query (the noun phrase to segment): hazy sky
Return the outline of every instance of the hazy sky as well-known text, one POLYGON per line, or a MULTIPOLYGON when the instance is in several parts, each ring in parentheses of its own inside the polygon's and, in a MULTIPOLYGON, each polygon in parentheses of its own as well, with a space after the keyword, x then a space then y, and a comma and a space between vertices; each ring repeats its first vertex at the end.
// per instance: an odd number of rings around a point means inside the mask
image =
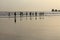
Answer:
POLYGON ((16 11, 20 10, 24 11, 25 9, 25 11, 32 10, 30 11, 34 10, 35 12, 35 10, 40 11, 48 11, 49 9, 49 12, 52 8, 56 9, 60 9, 60 0, 0 0, 0 11, 16 11))

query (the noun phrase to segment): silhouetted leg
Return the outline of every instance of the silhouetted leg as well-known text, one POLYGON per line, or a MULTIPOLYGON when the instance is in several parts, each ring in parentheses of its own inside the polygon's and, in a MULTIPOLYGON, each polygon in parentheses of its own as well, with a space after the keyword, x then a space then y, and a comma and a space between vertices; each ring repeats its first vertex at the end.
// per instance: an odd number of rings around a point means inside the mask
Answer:
POLYGON ((20 16, 20 21, 22 21, 22 16, 20 16))
POLYGON ((31 18, 33 19, 34 15, 33 11, 32 13, 31 16, 32 14, 31 18))
POLYGON ((34 16, 34 13, 32 13, 32 16, 34 16))
POLYGON ((14 22, 16 23, 16 18, 15 16, 14 22))
POLYGON ((30 20, 33 20, 31 18, 31 14, 30 16, 30 20))
POLYGON ((32 17, 32 13, 30 11, 29 16, 30 14, 30 20, 32 20, 31 15, 32 17))
POLYGON ((10 11, 8 14, 8 15, 10 19, 10 11))
POLYGON ((22 21, 23 13, 24 12, 20 12, 20 21, 22 21))
POLYGON ((26 19, 27 21, 27 17, 28 13, 26 11, 26 19))
POLYGON ((35 12, 35 20, 37 20, 37 12, 35 12))
POLYGON ((41 13, 39 13, 39 16, 41 20, 41 13))

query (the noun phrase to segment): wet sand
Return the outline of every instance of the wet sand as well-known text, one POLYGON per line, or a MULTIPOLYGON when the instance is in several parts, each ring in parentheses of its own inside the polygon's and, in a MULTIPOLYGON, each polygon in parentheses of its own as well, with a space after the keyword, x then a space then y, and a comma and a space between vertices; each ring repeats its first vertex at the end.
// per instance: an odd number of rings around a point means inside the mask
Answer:
POLYGON ((17 22, 15 23, 14 24, 14 19, 10 18, 11 19, 5 18, 0 18, 0 40, 60 40, 60 16, 50 16, 48 17, 44 17, 44 19, 40 19, 34 20, 34 17, 32 20, 28 20, 31 18, 27 18, 29 19, 27 20, 23 18, 25 20, 20 21, 20 18, 17 18, 17 22), (7 20, 7 21, 6 22, 6 20, 7 20))
POLYGON ((16 35, 7 33, 0 33, 0 40, 16 40, 16 35))

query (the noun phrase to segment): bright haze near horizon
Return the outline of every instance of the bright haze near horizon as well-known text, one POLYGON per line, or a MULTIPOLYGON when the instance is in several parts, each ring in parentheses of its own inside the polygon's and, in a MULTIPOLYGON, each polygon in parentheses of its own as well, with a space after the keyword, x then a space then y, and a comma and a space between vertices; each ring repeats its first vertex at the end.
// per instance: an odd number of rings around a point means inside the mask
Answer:
POLYGON ((60 0, 0 0, 0 11, 50 11, 52 9, 60 9, 60 0))

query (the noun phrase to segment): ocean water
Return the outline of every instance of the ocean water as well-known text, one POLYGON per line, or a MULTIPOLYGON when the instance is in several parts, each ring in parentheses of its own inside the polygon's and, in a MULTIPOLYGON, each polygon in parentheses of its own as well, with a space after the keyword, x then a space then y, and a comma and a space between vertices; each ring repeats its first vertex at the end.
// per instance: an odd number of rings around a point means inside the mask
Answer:
POLYGON ((25 18, 27 17, 19 18, 21 17, 16 18, 16 23, 14 22, 14 18, 0 18, 0 40, 60 40, 60 16, 45 16, 43 17, 36 17, 38 18, 34 17, 29 17, 25 18))

